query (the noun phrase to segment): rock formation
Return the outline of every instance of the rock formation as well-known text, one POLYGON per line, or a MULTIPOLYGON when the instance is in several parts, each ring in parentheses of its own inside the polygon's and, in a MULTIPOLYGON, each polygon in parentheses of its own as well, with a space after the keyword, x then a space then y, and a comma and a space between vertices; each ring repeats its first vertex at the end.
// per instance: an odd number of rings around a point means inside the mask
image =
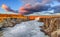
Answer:
POLYGON ((60 25, 59 21, 60 23, 60 18, 53 18, 46 20, 46 18, 44 22, 45 22, 44 26, 41 26, 42 30, 40 31, 44 31, 43 32, 51 37, 58 37, 56 36, 60 35, 58 31, 60 31, 59 28, 60 30, 60 25))
POLYGON ((4 18, 2 22, 0 22, 0 28, 12 27, 16 25, 17 24, 19 24, 21 22, 28 21, 28 19, 24 19, 18 18, 6 18, 5 20, 4 18))

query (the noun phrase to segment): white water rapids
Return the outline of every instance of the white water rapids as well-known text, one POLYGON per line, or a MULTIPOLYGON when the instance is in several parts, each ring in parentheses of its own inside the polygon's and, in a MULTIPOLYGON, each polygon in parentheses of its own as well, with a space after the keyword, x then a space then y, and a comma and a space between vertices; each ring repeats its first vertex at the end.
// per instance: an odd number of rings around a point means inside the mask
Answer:
POLYGON ((12 28, 9 28, 5 29, 3 33, 3 37, 49 37, 45 35, 44 34, 44 33, 39 30, 42 29, 38 27, 43 25, 43 23, 41 22, 37 22, 37 20, 33 20, 34 21, 21 22, 23 23, 18 24, 12 28))

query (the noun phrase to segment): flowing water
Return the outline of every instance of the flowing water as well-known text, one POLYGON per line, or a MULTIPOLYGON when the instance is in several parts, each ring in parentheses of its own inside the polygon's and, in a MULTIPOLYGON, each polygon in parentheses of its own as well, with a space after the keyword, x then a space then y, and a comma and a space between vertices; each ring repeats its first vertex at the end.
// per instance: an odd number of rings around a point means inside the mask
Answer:
POLYGON ((5 28, 5 30, 3 32, 3 37, 48 37, 48 36, 44 34, 44 33, 39 30, 42 29, 38 27, 43 25, 43 23, 42 22, 38 22, 35 20, 31 21, 23 22, 19 24, 18 24, 12 28, 5 28))

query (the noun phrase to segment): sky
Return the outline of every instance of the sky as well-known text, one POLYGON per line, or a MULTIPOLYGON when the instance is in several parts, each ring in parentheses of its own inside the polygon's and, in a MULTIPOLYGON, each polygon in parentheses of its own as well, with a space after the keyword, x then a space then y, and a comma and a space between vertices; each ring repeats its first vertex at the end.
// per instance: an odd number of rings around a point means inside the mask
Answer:
POLYGON ((14 10, 18 10, 22 5, 22 4, 21 0, 0 0, 0 12, 4 12, 5 11, 1 8, 2 4, 5 4, 10 7, 14 10))
MULTIPOLYGON (((14 10, 18 10, 23 4, 21 0, 0 0, 0 12, 6 12, 1 8, 2 4, 5 4, 10 7, 10 8, 14 10)), ((57 5, 58 3, 55 2, 55 5, 57 5)), ((31 2, 29 1, 29 2, 31 2)), ((52 6, 54 6, 52 5, 52 6)), ((59 3, 60 4, 60 3, 59 3)))
MULTIPOLYGON (((20 1, 22 0, 0 0, 0 12, 4 12, 6 11, 1 8, 2 4, 5 4, 10 7, 10 8, 14 10, 17 10, 24 4, 20 1)), ((40 0, 38 0, 38 1, 39 1, 40 0)), ((25 0, 25 2, 26 2, 26 1, 25 0)))

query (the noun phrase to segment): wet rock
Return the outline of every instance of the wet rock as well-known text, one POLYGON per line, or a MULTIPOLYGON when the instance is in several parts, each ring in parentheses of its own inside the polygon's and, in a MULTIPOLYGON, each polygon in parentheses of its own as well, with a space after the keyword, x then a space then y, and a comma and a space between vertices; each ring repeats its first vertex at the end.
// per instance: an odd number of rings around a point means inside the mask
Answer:
POLYGON ((11 27, 15 26, 15 25, 25 21, 28 21, 27 17, 26 19, 18 18, 5 18, 7 19, 3 19, 3 20, 0 24, 0 28, 11 27))
MULTIPOLYGON (((46 24, 42 26, 40 28, 42 28, 42 30, 41 31, 48 35, 51 36, 51 33, 55 32, 55 31, 57 31, 57 29, 60 29, 60 23, 59 22, 60 22, 60 18, 51 18, 50 21, 49 21, 50 23, 49 24, 46 24), (48 25, 48 27, 46 25, 48 25), (47 28, 46 28, 47 27, 47 28)), ((48 22, 48 21, 47 21, 48 22)))
POLYGON ((0 37, 3 37, 3 31, 0 31, 0 37))

